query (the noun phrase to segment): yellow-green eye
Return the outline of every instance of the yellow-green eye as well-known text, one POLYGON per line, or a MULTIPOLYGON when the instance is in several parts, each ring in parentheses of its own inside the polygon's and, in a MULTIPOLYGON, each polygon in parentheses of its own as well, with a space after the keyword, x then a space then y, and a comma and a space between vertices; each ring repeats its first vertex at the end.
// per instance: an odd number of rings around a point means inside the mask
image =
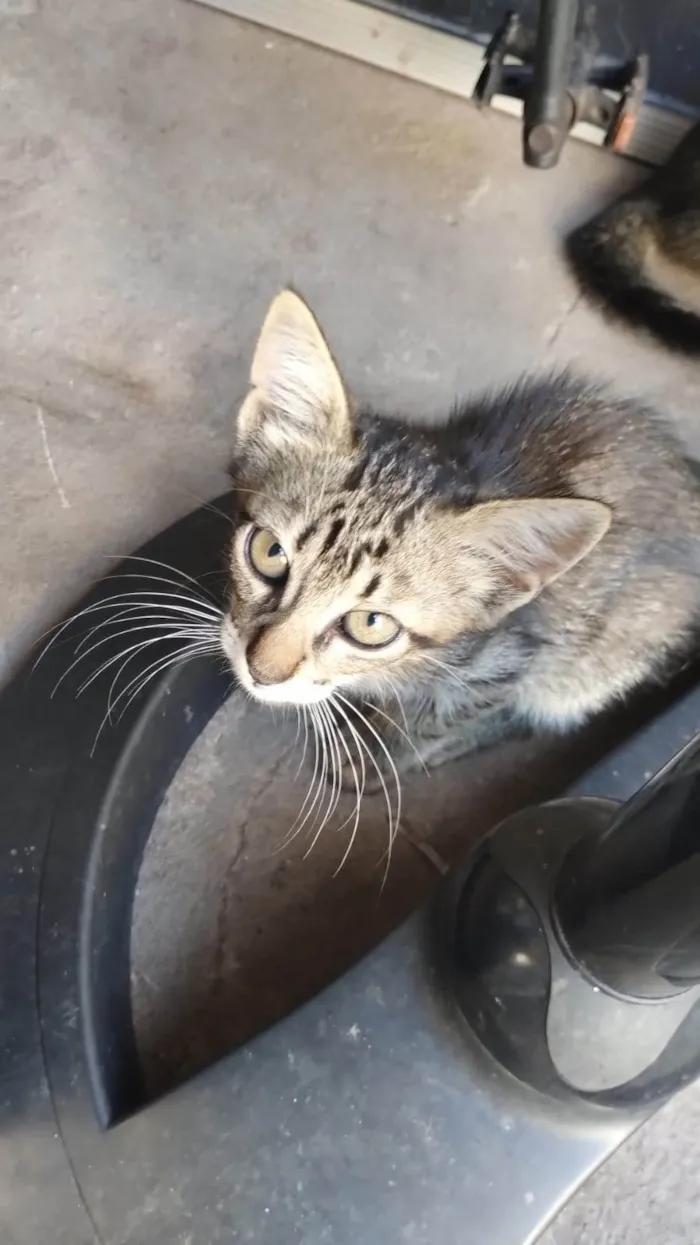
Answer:
POLYGON ((399 636, 401 628, 391 616, 374 610, 362 610, 358 609, 348 613, 341 619, 341 626, 346 636, 359 646, 370 648, 377 648, 388 644, 399 636))
POLYGON ((269 582, 277 581, 285 577, 288 571, 288 561, 287 556, 281 544, 274 534, 268 530, 254 527, 249 537, 246 550, 248 560, 251 567, 260 577, 269 582))

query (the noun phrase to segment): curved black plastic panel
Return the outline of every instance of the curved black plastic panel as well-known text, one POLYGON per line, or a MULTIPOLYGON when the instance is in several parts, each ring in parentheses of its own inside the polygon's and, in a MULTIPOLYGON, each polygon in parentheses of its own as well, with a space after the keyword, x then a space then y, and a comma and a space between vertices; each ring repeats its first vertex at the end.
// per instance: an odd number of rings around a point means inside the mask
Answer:
MULTIPOLYGON (((109 683, 96 678, 89 706, 75 692, 110 655, 106 644, 83 657, 73 678, 65 678, 52 699, 51 712, 58 696, 71 705, 66 726, 72 736, 80 710, 85 715, 85 729, 74 737, 72 753, 53 810, 41 887, 38 946, 39 1003, 45 1022, 45 1045, 52 1050, 54 1027, 50 1017, 55 1009, 74 1010, 81 1022, 86 1073, 99 1123, 105 1127, 144 1104, 144 1096, 132 1025, 130 989, 130 935, 132 900, 142 853, 160 803, 189 747, 234 685, 220 661, 202 659, 162 671, 128 710, 101 728, 109 683)), ((199 512, 142 550, 138 556, 170 564, 186 575, 205 575, 207 585, 221 564, 227 532, 223 499, 218 499, 219 514, 199 512)), ((40 661, 27 686, 39 697, 57 683, 82 635, 102 617, 99 612, 69 626, 40 661)), ((92 606, 130 589, 143 589, 145 581, 130 574, 168 575, 168 571, 138 561, 128 561, 105 579, 87 599, 92 606)), ((134 678, 154 660, 150 648, 130 662, 128 678, 134 678)), ((67 1055, 63 1045, 55 1051, 59 1061, 67 1055)), ((156 582, 155 591, 170 590, 156 582)))
MULTIPOLYGON (((67 666, 70 646, 54 645, 35 671, 22 673, 0 696, 0 938, 1 1032, 0 1094, 3 1128, 12 1136, 13 1169, 2 1232, 15 1245, 175 1245, 212 1245, 237 1239, 276 1245, 334 1245, 411 1240, 416 1245, 521 1245, 639 1120, 643 1112, 550 1101, 505 1072, 466 1029, 438 975, 424 913, 416 915, 357 966, 289 1018, 166 1097, 144 1106, 130 1012, 128 954, 131 901, 140 857, 159 803, 186 749, 230 688, 217 663, 200 662, 155 679, 117 724, 94 738, 104 711, 105 691, 95 682, 78 700, 68 678, 51 700, 51 690, 67 666)), ((583 780, 580 791, 623 800, 700 728, 700 690, 693 688, 583 780)), ((164 533, 140 552, 199 576, 219 570, 227 536, 227 519, 204 508, 164 533)), ((97 602, 115 589, 108 579, 87 598, 97 602)))

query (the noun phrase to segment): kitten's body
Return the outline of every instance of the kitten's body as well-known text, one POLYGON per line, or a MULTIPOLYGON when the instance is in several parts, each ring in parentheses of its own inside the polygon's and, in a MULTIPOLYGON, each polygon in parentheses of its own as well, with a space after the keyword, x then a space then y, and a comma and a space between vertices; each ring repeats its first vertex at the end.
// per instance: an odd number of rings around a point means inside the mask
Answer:
POLYGON ((573 233, 567 241, 567 255, 583 289, 602 302, 603 306, 634 326, 646 328, 672 349, 692 354, 700 353, 700 124, 690 130, 664 167, 654 171, 644 184, 618 200, 573 233))
POLYGON ((700 618, 700 499, 694 478, 675 441, 652 414, 639 405, 617 401, 573 377, 530 382, 460 407, 445 426, 406 425, 361 412, 316 442, 304 424, 294 426, 267 398, 244 433, 233 477, 248 512, 234 541, 232 617, 224 642, 241 679, 260 698, 297 703, 321 701, 332 693, 379 706, 372 723, 406 767, 420 758, 430 765, 526 727, 568 730, 681 661, 690 653, 700 618), (335 638, 326 642, 330 618, 368 606, 400 620, 403 638, 383 649, 357 654, 335 638), (243 564, 245 525, 271 532, 286 550, 291 570, 277 594, 260 595, 243 564))

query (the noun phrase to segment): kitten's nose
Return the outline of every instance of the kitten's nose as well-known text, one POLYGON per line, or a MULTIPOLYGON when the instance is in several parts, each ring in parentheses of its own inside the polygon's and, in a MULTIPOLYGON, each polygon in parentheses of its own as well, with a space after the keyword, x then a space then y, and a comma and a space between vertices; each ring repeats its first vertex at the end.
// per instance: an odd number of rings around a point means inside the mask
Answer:
POLYGON ((248 658, 248 669, 252 680, 254 684, 263 686, 275 684, 285 680, 280 680, 274 671, 266 671, 257 666, 254 661, 248 658))
POLYGON ((294 669, 281 670, 277 664, 265 659, 265 654, 258 637, 247 646, 246 657, 249 673, 254 684, 265 686, 286 682, 294 672, 294 669))

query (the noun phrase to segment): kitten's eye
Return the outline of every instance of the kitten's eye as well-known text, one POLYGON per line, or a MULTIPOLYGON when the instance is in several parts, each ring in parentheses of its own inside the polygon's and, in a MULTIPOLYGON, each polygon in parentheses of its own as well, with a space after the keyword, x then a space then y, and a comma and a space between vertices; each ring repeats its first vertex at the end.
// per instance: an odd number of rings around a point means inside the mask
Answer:
POLYGON ((278 581, 285 577, 288 571, 288 561, 287 556, 281 544, 273 533, 265 529, 253 528, 248 539, 246 550, 247 559, 252 569, 263 579, 269 582, 278 581))
POLYGON ((401 629, 394 619, 388 615, 377 611, 367 610, 353 610, 345 615, 341 621, 341 626, 346 636, 352 641, 358 645, 369 648, 377 648, 388 644, 398 637, 401 629))

